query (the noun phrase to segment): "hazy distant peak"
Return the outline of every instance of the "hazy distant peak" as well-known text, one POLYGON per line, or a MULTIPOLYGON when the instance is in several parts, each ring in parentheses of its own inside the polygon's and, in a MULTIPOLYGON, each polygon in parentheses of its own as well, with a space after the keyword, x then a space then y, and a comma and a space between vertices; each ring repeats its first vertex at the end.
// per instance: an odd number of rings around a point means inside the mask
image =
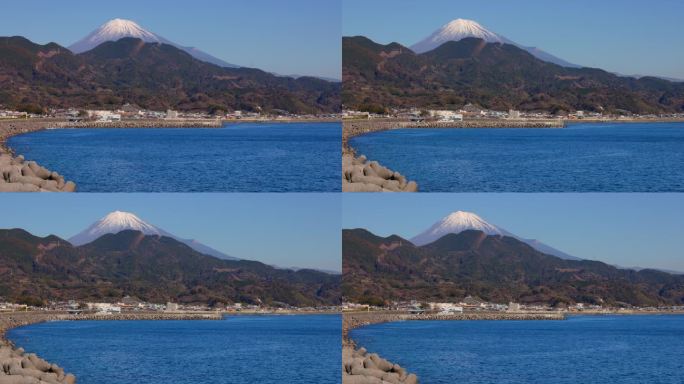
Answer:
POLYGON ((73 44, 68 47, 72 52, 77 54, 89 51, 105 42, 114 42, 127 37, 137 38, 149 43, 162 43, 171 45, 184 51, 199 60, 224 67, 237 67, 236 65, 228 63, 193 47, 186 47, 168 40, 144 28, 135 22, 131 20, 117 18, 108 21, 99 27, 84 38, 73 44))
POLYGON ((423 232, 412 238, 410 240, 414 245, 421 246, 435 242, 447 234, 457 234, 469 230, 473 230, 480 231, 488 235, 503 236, 507 236, 512 237, 525 243, 540 252, 564 259, 577 260, 580 259, 556 249, 541 242, 535 239, 528 239, 522 238, 488 222, 475 213, 462 211, 455 211, 444 217, 423 232))
POLYGON ((127 230, 132 230, 141 232, 146 235, 166 236, 182 242, 197 251, 204 254, 225 259, 237 259, 221 252, 192 239, 186 239, 176 236, 141 219, 136 215, 132 213, 117 210, 110 213, 94 223, 83 231, 74 236, 69 239, 70 243, 76 246, 87 244, 107 234, 115 234, 127 230))
POLYGON ((527 47, 512 41, 486 28, 477 22, 472 20, 457 18, 445 24, 431 34, 431 35, 410 47, 410 49, 419 54, 430 51, 449 41, 459 41, 466 38, 476 38, 481 39, 489 43, 503 43, 515 45, 531 54, 540 60, 567 67, 578 67, 578 66, 556 57, 542 50, 535 47, 527 47))

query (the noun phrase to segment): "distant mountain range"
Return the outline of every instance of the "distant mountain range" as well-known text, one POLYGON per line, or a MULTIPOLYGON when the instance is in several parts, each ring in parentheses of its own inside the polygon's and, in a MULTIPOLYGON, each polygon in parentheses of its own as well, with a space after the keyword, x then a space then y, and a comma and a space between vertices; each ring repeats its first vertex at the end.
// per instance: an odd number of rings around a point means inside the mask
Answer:
POLYGON ((147 235, 140 231, 124 230, 115 234, 108 233, 84 245, 75 246, 57 236, 37 237, 21 229, 0 230, 0 295, 8 300, 37 299, 107 301, 129 295, 153 302, 176 301, 182 303, 201 303, 205 304, 241 302, 245 303, 286 304, 297 306, 335 305, 340 303, 340 276, 307 269, 295 271, 275 268, 256 261, 219 259, 196 251, 185 244, 168 236, 147 235))
POLYGON ((573 64, 552 55, 536 47, 525 47, 487 29, 475 21, 460 18, 451 21, 438 29, 425 39, 411 46, 410 49, 419 54, 427 52, 439 47, 444 43, 451 41, 459 41, 468 38, 476 38, 481 39, 488 43, 510 44, 518 47, 526 51, 537 58, 543 61, 553 63, 565 67, 579 68, 579 65, 573 64))
POLYGON ((489 223, 473 212, 456 211, 443 218, 422 233, 410 239, 413 244, 420 246, 431 243, 448 234, 458 234, 467 230, 475 230, 483 232, 488 235, 505 236, 510 236, 527 244, 538 251, 564 259, 575 260, 580 260, 580 258, 570 255, 545 244, 535 239, 527 239, 521 238, 495 225, 489 223))
POLYGON ((684 305, 684 275, 676 275, 650 269, 638 270, 622 269, 597 261, 564 259, 546 254, 511 236, 489 235, 483 231, 468 229, 457 234, 448 233, 430 243, 419 246, 398 236, 379 237, 364 229, 343 229, 343 278, 342 293, 344 299, 358 302, 381 303, 386 300, 408 300, 451 301, 473 296, 489 301, 502 303, 512 301, 530 304, 545 304, 559 306, 581 302, 590 304, 627 306, 684 305))
POLYGON ((149 43, 161 43, 171 45, 184 51, 199 60, 223 67, 237 68, 237 65, 228 63, 222 60, 193 47, 182 46, 143 28, 134 21, 116 18, 107 22, 82 39, 69 46, 68 49, 77 54, 89 51, 95 48, 105 42, 114 42, 127 37, 139 39, 149 43))
POLYGON ((444 109, 458 109, 469 103, 496 110, 518 109, 528 111, 568 112, 578 110, 612 113, 663 113, 684 112, 684 84, 651 77, 622 77, 596 68, 578 68, 554 64, 555 58, 546 57, 543 52, 497 41, 496 37, 480 31, 481 38, 467 37, 454 41, 441 37, 442 32, 416 46, 420 51, 431 49, 422 53, 417 53, 398 43, 383 45, 361 36, 343 38, 343 80, 342 103, 347 108, 367 110, 389 107, 444 109))
POLYGON ((144 221, 134 214, 129 212, 115 211, 108 214, 81 232, 67 239, 73 245, 78 246, 90 243, 107 234, 116 234, 125 230, 132 230, 141 232, 146 235, 153 235, 170 237, 187 245, 196 251, 201 253, 223 259, 237 260, 237 258, 233 257, 201 243, 193 239, 183 239, 144 221))
POLYGON ((150 43, 138 38, 126 37, 114 42, 108 41, 78 55, 54 43, 38 45, 22 37, 0 37, 0 104, 13 108, 29 106, 33 109, 51 107, 67 107, 97 109, 112 109, 128 103, 152 110, 214 111, 238 110, 267 112, 281 110, 293 113, 330 113, 340 111, 340 84, 311 77, 290 78, 278 76, 253 68, 226 68, 199 60, 175 46, 163 43, 150 43))

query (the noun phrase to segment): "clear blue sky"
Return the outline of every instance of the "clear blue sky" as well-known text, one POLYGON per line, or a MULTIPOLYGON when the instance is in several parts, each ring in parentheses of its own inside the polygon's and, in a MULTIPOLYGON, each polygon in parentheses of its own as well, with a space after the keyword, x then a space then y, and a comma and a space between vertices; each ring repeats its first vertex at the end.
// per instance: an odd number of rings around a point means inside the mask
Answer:
POLYGON ((22 228, 36 235, 42 236, 54 234, 63 238, 71 237, 112 211, 117 210, 133 212, 144 220, 182 238, 192 238, 232 256, 284 267, 302 267, 341 271, 341 196, 337 194, 231 194, 1 194, 0 201, 2 212, 0 216, 0 228, 22 228))
POLYGON ((67 0, 63 1, 45 0, 22 0, 18 1, 3 1, 0 10, 2 21, 0 25, 0 36, 22 35, 37 43, 55 42, 65 47, 81 39, 107 21, 116 18, 132 19, 145 28, 178 44, 195 47, 233 64, 258 68, 281 74, 299 74, 341 78, 341 5, 339 1, 299 0, 200 0, 188 1, 166 0, 128 0, 106 1, 67 0))
POLYGON ((343 228, 365 228, 378 235, 385 236, 397 234, 405 238, 413 237, 453 211, 459 210, 474 212, 487 221, 521 237, 537 239, 568 254, 587 259, 598 260, 615 265, 659 268, 684 272, 684 194, 431 194, 343 194, 343 228))
POLYGON ((583 0, 563 1, 529 0, 518 1, 502 0, 475 1, 471 0, 429 0, 423 1, 401 0, 343 0, 343 32, 344 36, 363 35, 381 43, 398 42, 408 46, 418 42, 452 19, 462 18, 475 20, 490 30, 526 46, 535 46, 572 63, 603 69, 624 74, 645 74, 672 77, 684 79, 684 28, 682 22, 684 11, 684 0, 583 0))

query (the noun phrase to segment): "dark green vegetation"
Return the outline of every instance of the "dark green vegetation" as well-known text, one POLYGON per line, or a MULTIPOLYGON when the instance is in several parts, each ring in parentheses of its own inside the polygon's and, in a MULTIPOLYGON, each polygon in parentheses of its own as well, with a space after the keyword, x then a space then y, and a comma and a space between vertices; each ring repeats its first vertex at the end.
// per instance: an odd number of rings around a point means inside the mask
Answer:
POLYGON ((539 60, 527 52, 512 45, 485 42, 479 39, 469 38, 456 42, 448 42, 433 50, 419 55, 397 43, 382 45, 360 36, 343 38, 343 80, 342 103, 349 108, 367 110, 390 107, 443 108, 459 108, 468 103, 495 110, 518 109, 528 111, 541 111, 558 112, 579 110, 618 113, 684 112, 684 83, 676 83, 652 77, 634 78, 617 76, 601 69, 587 68, 567 68, 539 60))
POLYGON ((31 302, 54 299, 61 300, 70 299, 104 301, 117 300, 126 295, 135 296, 151 302, 177 301, 183 303, 199 303, 208 304, 236 302, 274 304, 284 303, 295 306, 336 305, 340 302, 340 276, 311 270, 294 271, 274 268, 259 262, 243 260, 224 260, 201 254, 182 243, 168 237, 146 236, 136 231, 123 231, 115 235, 105 235, 91 243, 77 247, 56 236, 40 238, 20 229, 0 230, 0 296, 16 301, 31 302))
POLYGON ((446 301, 458 300, 470 295, 489 301, 502 303, 513 301, 529 304, 537 303, 558 306, 580 302, 594 304, 617 306, 654 306, 662 304, 684 305, 684 275, 675 275, 653 270, 638 271, 617 268, 598 261, 580 260, 566 260, 541 253, 526 244, 511 237, 488 236, 479 231, 467 231, 457 234, 449 234, 430 244, 418 247, 396 235, 385 238, 379 237, 363 229, 343 230, 343 297, 351 301, 377 303, 389 300, 413 300, 446 301))
POLYGON ((340 111, 340 84, 309 77, 292 78, 276 76, 258 69, 244 68, 224 68, 198 60, 181 50, 167 44, 145 43, 139 39, 125 38, 115 42, 104 43, 90 51, 76 55, 56 44, 38 45, 22 37, 1 37, 0 42, 0 104, 11 108, 40 109, 50 107, 66 107, 100 109, 117 108, 126 103, 135 104, 145 109, 156 110, 176 109, 185 111, 236 110, 269 112, 283 109, 292 113, 326 113, 340 111))

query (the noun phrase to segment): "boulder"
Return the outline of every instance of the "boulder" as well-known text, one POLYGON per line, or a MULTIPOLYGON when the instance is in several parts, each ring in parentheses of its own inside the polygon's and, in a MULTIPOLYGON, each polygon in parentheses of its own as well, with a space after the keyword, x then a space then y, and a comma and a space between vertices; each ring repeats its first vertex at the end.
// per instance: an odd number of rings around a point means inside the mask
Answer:
POLYGON ((417 192, 418 190, 417 182, 411 181, 410 182, 409 181, 404 189, 405 192, 417 192))
POLYGON ((76 191, 76 185, 74 182, 70 181, 67 181, 62 189, 62 191, 67 192, 72 192, 76 191))
POLYGON ((50 176, 51 172, 49 171, 45 168, 39 165, 34 161, 27 162, 29 167, 37 177, 39 177, 43 179, 48 179, 50 176))

